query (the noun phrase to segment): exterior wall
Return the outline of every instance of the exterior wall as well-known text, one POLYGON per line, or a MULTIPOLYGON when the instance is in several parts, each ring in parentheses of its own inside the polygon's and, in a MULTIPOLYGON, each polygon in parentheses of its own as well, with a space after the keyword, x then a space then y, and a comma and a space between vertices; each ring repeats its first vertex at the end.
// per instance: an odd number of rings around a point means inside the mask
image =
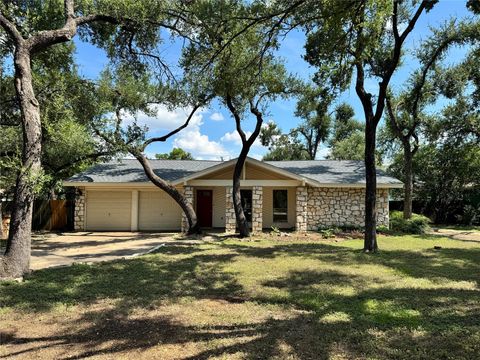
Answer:
POLYGON ((308 191, 306 187, 297 187, 296 190, 296 230, 299 232, 306 232, 308 229, 308 191))
POLYGON ((296 223, 296 188, 292 187, 263 187, 263 228, 270 228, 274 226, 281 229, 287 229, 294 228, 296 223), (273 222, 273 190, 287 190, 288 194, 288 222, 273 222))
POLYGON ((225 232, 228 233, 235 233, 236 229, 236 220, 235 213, 233 205, 233 202, 232 187, 225 187, 226 202, 225 207, 226 207, 225 216, 225 232))
POLYGON ((290 178, 254 165, 250 164, 246 163, 248 164, 245 164, 245 168, 246 172, 245 177, 246 180, 281 180, 290 179, 290 178))
POLYGON ((84 231, 85 229, 85 201, 86 193, 85 188, 78 188, 76 194, 75 200, 74 219, 74 230, 77 231, 84 231))
POLYGON ((261 186, 254 186, 252 189, 252 232, 256 233, 257 232, 261 232, 263 227, 263 190, 261 186))
MULTIPOLYGON (((349 225, 364 227, 364 205, 365 189, 347 188, 313 188, 309 187, 307 191, 308 192, 307 209, 307 230, 317 230, 319 225, 326 226, 340 226, 349 225)), ((377 225, 383 225, 388 226, 389 217, 388 198, 388 190, 380 188, 377 192, 377 225)), ((297 212, 300 205, 297 200, 297 212)))
MULTIPOLYGON (((250 180, 254 179, 259 180, 279 180, 290 179, 290 178, 254 165, 246 163, 244 168, 245 170, 245 179, 250 180)), ((225 169, 222 169, 207 175, 198 178, 198 179, 209 180, 215 179, 216 180, 232 180, 234 167, 233 165, 225 169)), ((243 172, 242 177, 243 179, 243 172)))
POLYGON ((213 216, 212 223, 213 227, 220 228, 225 228, 226 204, 226 193, 225 188, 221 187, 213 187, 213 216))
MULTIPOLYGON (((364 226, 364 189, 348 188, 334 188, 290 187, 286 188, 254 186, 252 194, 253 205, 252 218, 252 231, 257 232, 264 228, 269 228, 273 225, 282 228, 290 228, 295 227, 298 231, 317 230, 319 225, 328 226, 338 226, 347 225, 364 226), (288 223, 273 223, 273 189, 288 189, 288 223)), ((213 191, 213 213, 212 226, 220 228, 225 227, 225 232, 236 232, 236 221, 233 206, 232 187, 227 187, 210 187, 213 191)), ((78 188, 75 204, 74 230, 79 231, 86 231, 88 196, 88 191, 84 188, 78 188)), ((377 193, 377 224, 389 226, 388 189, 379 189, 377 193)), ((196 187, 186 186, 183 190, 188 199, 195 205, 196 187)), ((186 218, 180 209, 181 216, 182 230, 186 230, 186 218)), ((138 216, 139 224, 143 222, 140 208, 138 216)), ((134 188, 123 190, 134 192, 134 188)), ((139 191, 141 196, 143 191, 139 191)))

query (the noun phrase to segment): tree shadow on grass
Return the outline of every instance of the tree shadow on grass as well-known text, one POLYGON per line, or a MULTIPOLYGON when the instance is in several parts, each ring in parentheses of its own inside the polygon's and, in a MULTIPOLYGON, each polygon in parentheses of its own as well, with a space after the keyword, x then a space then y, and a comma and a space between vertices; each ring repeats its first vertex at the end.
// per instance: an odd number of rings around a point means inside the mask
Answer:
MULTIPOLYGON (((279 358, 326 359, 337 355, 349 358, 388 358, 405 359, 454 358, 475 359, 479 352, 480 311, 478 286, 469 289, 396 287, 395 283, 378 287, 371 286, 370 274, 348 275, 334 268, 340 266, 374 264, 385 266, 409 277, 471 281, 478 278, 478 249, 444 249, 440 252, 385 251, 375 257, 346 248, 324 244, 284 244, 262 247, 229 244, 219 247, 223 252, 214 253, 182 247, 162 248, 162 255, 92 266, 80 266, 36 272, 25 284, 11 284, 0 287, 2 305, 49 311, 57 303, 87 304, 106 298, 118 300, 113 309, 100 313, 92 310, 83 314, 77 325, 65 332, 39 337, 23 337, 11 334, 9 344, 23 344, 26 348, 14 350, 5 357, 17 354, 32 356, 43 348, 67 346, 73 351, 63 359, 78 359, 101 355, 121 355, 126 352, 148 351, 157 346, 174 346, 178 354, 167 354, 172 357, 187 359, 207 359, 213 357, 230 357, 240 354, 244 358, 254 359, 279 358), (138 317, 130 317, 130 310, 150 306, 163 299, 173 302, 182 297, 190 297, 195 301, 204 299, 227 300, 233 296, 244 298, 246 307, 251 303, 263 307, 283 305, 285 316, 271 316, 249 323, 201 324, 187 324, 171 316, 145 315, 138 317), (331 271, 291 270, 274 279, 262 280, 255 286, 261 290, 246 293, 234 273, 223 268, 241 257, 268 259, 285 256, 312 258, 332 267, 331 271), (334 286, 350 287, 354 292, 343 293, 334 286), (263 290, 267 288, 281 290, 282 296, 263 290), (193 354, 181 350, 193 344, 193 354)), ((236 311, 228 306, 222 311, 236 311)))
POLYGON ((455 281, 472 281, 480 285, 480 248, 444 248, 437 250, 432 248, 420 251, 416 250, 383 250, 377 254, 366 254, 361 251, 346 247, 321 243, 303 243, 299 244, 282 244, 264 247, 257 247, 239 244, 227 244, 223 246, 243 256, 270 259, 282 256, 300 257, 319 260, 326 263, 345 266, 353 265, 381 265, 394 270, 407 276, 436 280, 443 278, 455 281))
MULTIPOLYGON (((193 359, 226 358, 241 354, 241 358, 254 359, 283 358, 328 359, 336 355, 354 359, 370 358, 423 359, 448 357, 455 358, 474 359, 480 349, 477 339, 480 333, 480 326, 477 320, 480 315, 480 308, 472 306, 478 299, 478 291, 410 289, 373 289, 361 291, 354 295, 320 294, 315 287, 323 275, 311 270, 308 274, 293 273, 265 285, 286 290, 288 295, 284 300, 285 307, 295 309, 284 317, 271 317, 249 323, 208 324, 188 325, 170 316, 156 316, 130 317, 116 308, 106 312, 92 312, 85 314, 79 323, 89 324, 68 332, 33 338, 11 337, 9 344, 22 344, 25 348, 8 355, 30 354, 48 347, 68 347, 72 351, 61 359, 81 359, 96 356, 117 354, 119 358, 127 352, 148 351, 158 346, 170 349, 167 358, 193 359)), ((265 296, 252 296, 248 300, 263 304, 277 304, 276 299, 265 296)), ((335 277, 335 271, 330 271, 329 278, 335 277)), ((346 280, 353 284, 357 279, 346 280)))
POLYGON ((153 302, 168 298, 191 297, 197 298, 220 297, 235 294, 240 296, 242 288, 236 281, 233 275, 222 271, 222 267, 233 258, 235 254, 203 254, 201 250, 193 253, 189 248, 171 246, 166 252, 179 254, 184 251, 188 256, 178 259, 153 260, 154 256, 137 258, 126 261, 117 261, 101 263, 94 266, 78 264, 68 267, 36 271, 25 283, 0 283, 0 302, 2 306, 20 308, 30 311, 48 311, 60 304, 65 305, 88 304, 101 299, 109 299, 118 300, 121 307, 127 309, 147 306, 153 302))

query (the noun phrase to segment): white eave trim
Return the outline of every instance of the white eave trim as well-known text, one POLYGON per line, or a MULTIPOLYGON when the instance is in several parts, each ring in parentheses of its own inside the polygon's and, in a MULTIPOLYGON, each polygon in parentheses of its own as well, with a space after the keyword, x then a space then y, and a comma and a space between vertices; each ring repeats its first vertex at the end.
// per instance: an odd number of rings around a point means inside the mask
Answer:
MULTIPOLYGON (((148 182, 123 182, 119 183, 113 182, 72 182, 64 181, 62 186, 71 187, 102 188, 147 188, 154 189, 159 188, 152 183, 148 182)), ((241 180, 241 186, 305 186, 302 180, 241 180)), ((201 179, 189 181, 188 185, 195 186, 232 186, 232 180, 201 179)), ((340 183, 318 183, 309 181, 309 183, 312 187, 325 188, 365 188, 366 184, 362 183, 338 184, 340 183)), ((402 189, 404 184, 383 184, 381 183, 376 185, 378 189, 402 189)), ((184 185, 183 180, 182 181, 174 183, 174 185, 184 185)))

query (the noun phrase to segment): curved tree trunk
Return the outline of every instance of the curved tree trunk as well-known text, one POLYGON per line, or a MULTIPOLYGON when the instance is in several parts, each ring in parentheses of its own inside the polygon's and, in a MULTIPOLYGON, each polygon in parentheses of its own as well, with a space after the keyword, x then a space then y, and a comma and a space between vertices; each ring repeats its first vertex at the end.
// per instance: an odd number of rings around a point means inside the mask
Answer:
POLYGON ((184 196, 173 186, 155 174, 149 163, 148 159, 142 154, 133 154, 141 164, 147 176, 151 182, 165 192, 174 199, 177 204, 179 205, 186 215, 189 227, 187 233, 190 234, 199 233, 199 226, 197 220, 197 216, 192 204, 190 204, 184 196))
POLYGON ((1 259, 0 266, 0 278, 17 278, 29 271, 31 244, 31 229, 35 184, 41 174, 41 134, 42 134, 39 105, 33 90, 30 57, 29 51, 22 46, 17 46, 14 57, 15 75, 15 86, 18 99, 20 103, 22 128, 23 132, 23 149, 22 168, 17 177, 8 239, 5 253, 1 259))
POLYGON ((403 215, 404 219, 410 219, 412 215, 412 209, 413 187, 413 177, 412 162, 413 154, 411 150, 411 146, 410 141, 406 140, 403 142, 404 148, 404 174, 405 178, 404 195, 404 204, 403 215))
POLYGON ((237 132, 242 140, 242 149, 236 163, 233 175, 233 186, 232 190, 234 210, 236 216, 237 226, 239 230, 239 234, 241 238, 248 237, 250 233, 247 220, 245 216, 241 201, 240 183, 241 173, 249 151, 254 142, 260 133, 261 127, 263 123, 263 115, 257 108, 252 99, 250 99, 250 111, 256 118, 256 125, 252 134, 247 138, 241 127, 241 119, 239 114, 232 101, 231 97, 227 94, 226 101, 228 107, 235 119, 237 132))
POLYGON ((244 166, 250 146, 244 145, 238 158, 234 169, 233 178, 233 189, 232 187, 233 203, 237 222, 237 226, 239 230, 239 234, 241 238, 246 237, 250 235, 248 224, 241 202, 240 181, 242 170, 244 166))
POLYGON ((376 142, 375 135, 375 128, 371 121, 367 121, 366 125, 365 150, 365 161, 366 181, 365 204, 365 228, 364 251, 367 252, 376 252, 378 248, 376 233, 376 176, 375 153, 376 142))

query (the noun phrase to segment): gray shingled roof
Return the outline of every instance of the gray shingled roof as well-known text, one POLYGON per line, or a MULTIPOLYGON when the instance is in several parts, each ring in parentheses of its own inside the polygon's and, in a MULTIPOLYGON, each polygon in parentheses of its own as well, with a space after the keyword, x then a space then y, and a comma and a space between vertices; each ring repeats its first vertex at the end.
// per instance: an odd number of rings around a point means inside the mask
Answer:
MULTIPOLYGON (((305 161, 265 161, 269 164, 303 177, 311 179, 323 184, 365 184, 365 167, 363 161, 341 160, 307 160, 305 161)), ((377 183, 382 184, 402 184, 402 182, 385 174, 382 170, 377 169, 377 183)))
MULTIPOLYGON (((365 184, 365 169, 362 161, 313 160, 311 161, 267 161, 266 163, 290 172, 299 176, 316 181, 323 184, 365 184)), ((125 159, 118 161, 112 161, 96 165, 89 169, 66 180, 66 182, 105 183, 136 183, 149 181, 144 173, 143 169, 137 160, 125 159)), ((179 180, 185 177, 222 163, 221 161, 185 160, 150 160, 156 174, 169 181, 179 180)), ((377 169, 377 183, 387 185, 402 184, 399 180, 386 175, 383 171, 377 169)))
MULTIPOLYGON (((68 182, 73 182, 122 183, 149 182, 140 163, 135 159, 123 159, 119 161, 115 160, 108 162, 95 165, 89 169, 66 180, 68 182)), ((149 160, 156 174, 166 180, 171 181, 177 180, 220 163, 220 161, 176 160, 149 160)))

